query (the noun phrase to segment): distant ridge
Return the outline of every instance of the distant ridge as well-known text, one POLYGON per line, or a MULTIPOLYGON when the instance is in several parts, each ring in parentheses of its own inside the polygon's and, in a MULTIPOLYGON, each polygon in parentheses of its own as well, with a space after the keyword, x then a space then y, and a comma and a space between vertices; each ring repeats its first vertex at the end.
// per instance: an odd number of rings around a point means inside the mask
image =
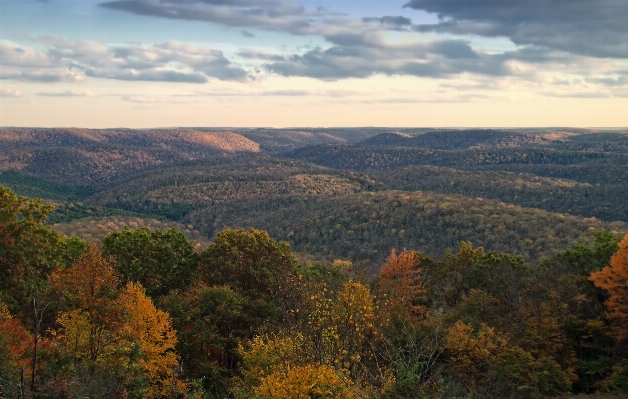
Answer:
POLYGON ((514 147, 531 144, 542 144, 552 142, 542 137, 523 133, 500 130, 459 130, 433 131, 418 135, 414 137, 396 132, 390 133, 383 133, 365 140, 359 144, 369 146, 419 147, 438 149, 452 149, 485 148, 493 147, 497 148, 510 147, 514 147))
POLYGON ((403 133, 397 132, 390 132, 386 133, 383 133, 369 138, 359 143, 362 145, 385 146, 405 146, 411 142, 412 136, 403 133))
POLYGON ((260 152, 259 144, 236 133, 223 131, 211 132, 204 132, 186 129, 160 129, 142 130, 120 129, 93 129, 59 128, 44 129, 34 128, 23 128, 21 129, 0 129, 0 144, 6 147, 78 147, 88 145, 108 145, 149 149, 166 149, 185 152, 202 152, 206 151, 231 153, 236 152, 260 152))

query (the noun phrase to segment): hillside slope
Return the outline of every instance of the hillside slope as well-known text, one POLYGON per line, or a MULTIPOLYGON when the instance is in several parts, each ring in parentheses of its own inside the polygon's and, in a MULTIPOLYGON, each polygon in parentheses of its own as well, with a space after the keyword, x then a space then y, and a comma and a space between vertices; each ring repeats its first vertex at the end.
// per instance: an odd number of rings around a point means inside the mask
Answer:
POLYGON ((392 248, 425 251, 429 256, 441 257, 446 248, 455 248, 460 241, 470 241, 487 249, 523 255, 527 260, 535 260, 562 250, 576 242, 585 242, 591 239, 591 231, 606 229, 626 232, 627 226, 621 223, 608 224, 594 219, 587 219, 505 204, 501 202, 468 197, 419 192, 388 191, 376 193, 367 192, 341 196, 286 196, 257 201, 234 201, 223 207, 214 207, 192 213, 185 219, 191 224, 197 226, 206 234, 212 235, 226 226, 233 228, 256 228, 265 230, 278 239, 287 240, 295 250, 329 260, 345 258, 377 264, 387 256, 392 248))
POLYGON ((464 130, 438 130, 432 131, 415 136, 404 135, 400 133, 385 133, 367 139, 358 144, 362 145, 371 146, 375 145, 380 146, 421 147, 425 148, 446 149, 489 148, 494 148, 515 147, 534 144, 546 144, 552 141, 539 136, 521 133, 513 131, 503 130, 496 130, 466 129, 464 130))
POLYGON ((138 212, 151 213, 174 219, 179 219, 191 211, 212 206, 218 206, 229 201, 267 198, 282 195, 336 195, 349 194, 372 189, 374 181, 365 176, 292 161, 266 158, 233 159, 208 163, 204 161, 197 161, 173 167, 164 167, 134 175, 110 188, 98 193, 87 199, 89 203, 101 206, 112 207, 138 212))

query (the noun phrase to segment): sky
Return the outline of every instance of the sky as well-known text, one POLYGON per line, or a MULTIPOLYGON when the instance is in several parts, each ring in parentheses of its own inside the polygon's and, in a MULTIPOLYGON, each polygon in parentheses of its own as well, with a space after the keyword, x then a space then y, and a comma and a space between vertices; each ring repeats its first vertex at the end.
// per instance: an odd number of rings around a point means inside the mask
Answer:
POLYGON ((122 127, 138 128, 187 126, 226 127, 334 127, 353 126, 434 127, 628 127, 628 0, 141 0, 0 0, 0 126, 113 128, 122 127))

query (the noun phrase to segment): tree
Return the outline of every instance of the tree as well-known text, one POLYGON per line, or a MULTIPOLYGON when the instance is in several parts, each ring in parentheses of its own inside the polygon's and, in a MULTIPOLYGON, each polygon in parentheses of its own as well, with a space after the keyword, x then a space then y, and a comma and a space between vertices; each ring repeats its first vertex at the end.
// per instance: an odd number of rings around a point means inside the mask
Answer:
POLYGON ((389 258, 380 271, 378 282, 378 290, 380 294, 386 295, 393 306, 398 305, 411 314, 417 314, 422 312, 426 309, 423 304, 427 298, 426 290, 421 277, 422 269, 418 266, 424 256, 422 253, 404 251, 398 255, 393 249, 389 258))
POLYGON ((47 216, 52 210, 52 206, 46 205, 40 200, 17 196, 7 188, 0 186, 0 298, 5 302, 12 314, 19 316, 21 320, 30 324, 32 316, 29 305, 36 293, 40 294, 46 290, 48 274, 62 267, 65 253, 65 241, 63 237, 43 224, 47 216))
POLYGON ((135 282, 142 284, 150 297, 155 298, 166 295, 171 289, 184 289, 191 281, 192 276, 198 265, 198 256, 193 247, 185 235, 173 228, 164 233, 158 229, 152 232, 147 228, 133 230, 127 227, 123 230, 112 232, 103 239, 103 252, 106 257, 112 257, 117 265, 124 284, 135 282))
POLYGON ((24 390, 24 386, 20 386, 19 373, 20 368, 23 370, 28 368, 32 365, 28 358, 32 350, 32 337, 17 319, 10 314, 6 305, 0 301, 0 397, 19 396, 19 392, 24 390))
POLYGON ((347 380, 340 377, 338 372, 329 366, 316 364, 305 364, 307 365, 290 367, 285 370, 278 370, 262 380, 260 386, 254 391, 261 397, 266 399, 309 399, 313 398, 322 399, 351 399, 361 397, 353 393, 347 384, 347 380))
POLYGON ((280 299, 284 292, 286 280, 295 274, 297 260, 291 252, 289 244, 285 242, 278 243, 263 231, 252 229, 248 231, 240 230, 233 230, 226 227, 218 234, 213 244, 201 253, 200 268, 201 277, 207 285, 229 285, 234 289, 251 298, 269 298, 280 299))
POLYGON ((151 300, 146 295, 142 285, 130 283, 120 292, 119 303, 123 313, 123 330, 129 344, 126 349, 137 350, 139 357, 139 364, 148 379, 146 397, 150 398, 171 397, 185 388, 177 380, 175 371, 179 364, 178 356, 175 352, 175 346, 177 342, 176 334, 169 316, 166 312, 156 309, 151 300))
MULTIPOLYGON (((58 318, 58 323, 63 326, 68 323, 72 324, 75 329, 80 325, 89 328, 87 341, 89 346, 87 355, 91 362, 95 362, 113 342, 112 333, 120 324, 120 310, 116 301, 118 291, 119 279, 118 274, 108 262, 104 260, 100 251, 94 246, 89 246, 85 252, 73 266, 53 274, 50 279, 54 290, 58 297, 58 301, 62 308, 68 309, 69 313, 61 313, 58 318)), ((79 330, 74 330, 74 334, 79 334, 79 330)))
POLYGON ((606 290, 610 297, 605 301, 606 309, 605 315, 612 323, 615 335, 620 340, 624 340, 628 339, 628 233, 620 242, 618 246, 619 250, 611 257, 610 264, 602 269, 591 274, 590 279, 597 287, 606 290))
POLYGON ((225 394, 228 386, 228 380, 236 374, 241 361, 238 351, 238 346, 254 336, 261 325, 270 320, 275 320, 274 313, 269 313, 268 304, 257 301, 252 301, 227 286, 218 286, 210 287, 200 284, 191 287, 183 293, 173 292, 162 300, 162 306, 169 311, 179 336, 177 348, 188 375, 194 378, 203 378, 207 390, 213 393, 225 394))

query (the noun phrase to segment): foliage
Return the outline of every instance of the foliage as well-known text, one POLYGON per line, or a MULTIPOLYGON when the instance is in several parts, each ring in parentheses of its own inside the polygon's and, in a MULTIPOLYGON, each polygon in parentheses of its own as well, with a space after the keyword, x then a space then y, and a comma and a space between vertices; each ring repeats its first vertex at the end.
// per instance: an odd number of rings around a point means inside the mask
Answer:
POLYGON ((360 397, 353 394, 346 384, 330 366, 309 364, 304 366, 296 366, 284 371, 277 371, 262 379, 260 386, 256 388, 255 392, 262 398, 275 399, 308 399, 312 398, 329 399, 348 399, 360 397))
POLYGON ((185 235, 173 228, 163 232, 159 229, 151 231, 147 228, 141 228, 134 230, 127 227, 120 231, 114 231, 102 239, 104 255, 114 260, 124 283, 135 282, 142 284, 145 288, 148 295, 154 298, 165 295, 174 288, 182 289, 189 285, 193 274, 197 270, 198 255, 185 235))
POLYGON ((172 397, 174 393, 184 390, 184 384, 177 380, 175 372, 179 364, 178 356, 174 351, 177 341, 176 334, 168 314, 155 308, 150 299, 145 294, 143 287, 138 284, 130 283, 120 292, 119 303, 124 314, 123 327, 123 334, 129 341, 131 350, 137 350, 139 357, 138 364, 148 379, 146 397, 151 398, 172 397))
POLYGON ((628 340, 628 235, 626 235, 618 245, 619 249, 611 258, 609 265, 598 271, 591 274, 590 279, 596 286, 608 292, 609 297, 605 302, 606 309, 605 316, 612 322, 615 329, 615 335, 620 340, 628 340))
POLYGON ((146 228, 152 231, 158 229, 165 231, 174 228, 187 237, 193 243, 195 250, 199 250, 209 245, 209 239, 203 235, 191 225, 186 225, 179 223, 160 220, 154 218, 118 216, 111 216, 109 217, 86 217, 66 223, 56 223, 51 226, 53 230, 65 235, 74 235, 92 243, 100 243, 105 236, 117 231, 124 230, 125 228, 136 229, 146 228))
POLYGON ((270 298, 281 294, 282 289, 286 288, 284 283, 288 277, 294 274, 296 266, 296 259, 291 252, 290 247, 286 242, 277 242, 264 231, 252 229, 248 231, 240 230, 233 230, 225 227, 216 237, 212 245, 201 253, 200 268, 202 279, 208 285, 220 285, 229 284, 235 289, 252 298, 257 298, 264 295, 270 298))
POLYGON ((393 250, 385 265, 380 270, 378 284, 378 292, 388 297, 392 304, 401 306, 405 310, 411 313, 417 313, 425 311, 425 307, 421 303, 426 299, 426 290, 421 280, 422 269, 416 266, 421 262, 422 253, 410 252, 404 251, 399 255, 393 250))
POLYGON ((65 247, 64 238, 42 224, 52 207, 44 204, 41 200, 31 200, 27 198, 17 196, 5 187, 0 187, 0 300, 4 301, 12 313, 24 318, 29 310, 21 305, 27 304, 36 292, 43 292, 47 285, 47 275, 63 266, 65 247))
POLYGON ((0 302, 0 397, 5 397, 16 396, 19 390, 20 379, 19 378, 18 370, 23 367, 27 369, 31 366, 27 360, 31 350, 32 342, 32 338, 20 322, 20 321, 11 315, 7 307, 4 303, 0 302))
POLYGON ((592 231, 606 230, 625 231, 626 227, 620 223, 613 224, 566 215, 550 213, 536 209, 522 208, 489 200, 418 192, 387 191, 328 197, 277 197, 270 200, 235 202, 228 207, 212 208, 190 214, 187 219, 192 225, 203 226, 205 234, 212 235, 225 225, 234 228, 261 228, 276 238, 288 241, 296 251, 313 255, 328 262, 338 258, 349 259, 354 262, 364 261, 377 268, 393 248, 424 252, 427 256, 442 257, 448 248, 453 248, 461 241, 471 241, 489 250, 519 254, 531 261, 560 252, 575 242, 590 243, 592 231))
POLYGON ((0 305, 0 390, 4 396, 42 398, 267 398, 308 397, 390 399, 402 398, 491 397, 532 398, 577 393, 626 392, 626 348, 621 264, 627 226, 574 215, 624 221, 628 135, 617 133, 593 135, 579 130, 453 131, 366 129, 253 129, 224 132, 173 129, 144 131, 65 129, 0 129, 0 180, 19 190, 63 201, 53 219, 71 221, 54 227, 96 243, 109 232, 103 248, 53 232, 44 223, 51 207, 2 189, 0 220, 0 297, 7 306, 0 305), (190 222, 216 238, 213 244, 192 245, 183 234, 203 242, 190 222), (186 225, 134 217, 129 211, 186 221, 186 225), (230 155, 257 152, 275 154, 294 149, 286 159, 230 155), (224 225, 268 230, 222 230, 224 225), (380 133, 386 133, 356 145, 351 144, 380 133), (29 382, 21 385, 22 367, 29 382), (303 148, 308 143, 334 145, 303 148))

